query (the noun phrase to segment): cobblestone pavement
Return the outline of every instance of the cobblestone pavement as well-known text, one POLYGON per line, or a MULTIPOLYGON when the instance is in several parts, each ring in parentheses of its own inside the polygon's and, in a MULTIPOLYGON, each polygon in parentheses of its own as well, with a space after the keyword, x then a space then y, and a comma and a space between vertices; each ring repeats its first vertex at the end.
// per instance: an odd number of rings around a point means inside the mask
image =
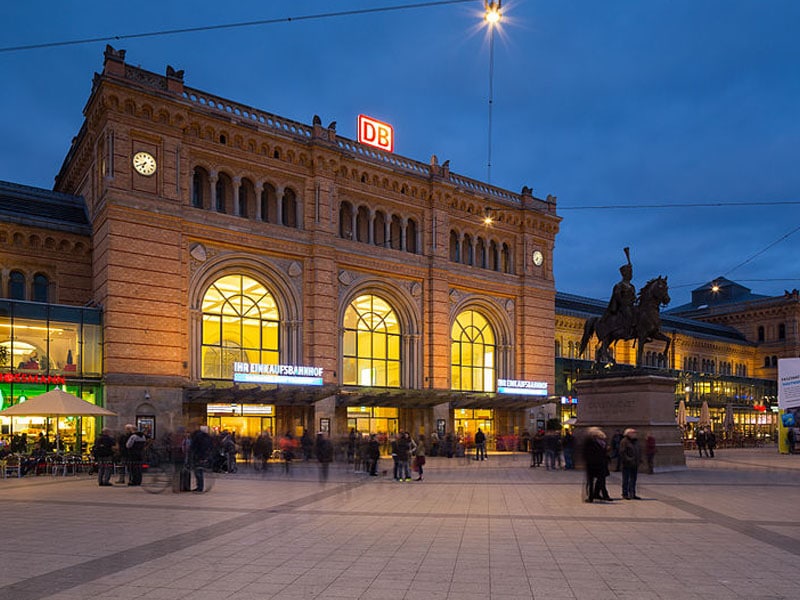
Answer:
MULTIPOLYGON (((800 599, 797 565, 800 558, 800 456, 779 455, 774 448, 752 450, 720 450, 714 460, 687 454, 687 470, 639 476, 639 494, 644 500, 586 504, 581 497, 583 472, 531 469, 526 455, 493 455, 485 462, 429 457, 424 480, 398 483, 385 476, 371 478, 334 464, 328 483, 320 484, 315 464, 296 464, 290 477, 275 469, 265 477, 245 469, 217 479, 211 493, 150 494, 129 486, 100 487, 88 476, 42 476, 0 480, 0 497, 3 509, 0 554, 0 600, 111 598, 115 599, 381 599, 468 600, 503 599, 800 599)), ((614 472, 608 482, 612 495, 620 498, 620 475, 614 472)))

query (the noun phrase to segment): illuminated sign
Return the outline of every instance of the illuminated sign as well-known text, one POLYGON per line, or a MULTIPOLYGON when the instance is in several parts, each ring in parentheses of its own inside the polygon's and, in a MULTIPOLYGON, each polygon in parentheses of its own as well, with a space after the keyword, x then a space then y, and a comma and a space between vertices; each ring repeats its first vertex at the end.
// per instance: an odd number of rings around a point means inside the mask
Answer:
POLYGON ((0 375, 0 381, 7 383, 40 383, 61 385, 66 383, 65 377, 61 376, 15 373, 7 373, 0 375))
POLYGON ((323 385, 323 368, 293 365, 272 365, 253 363, 235 362, 233 366, 233 381, 240 383, 259 383, 305 385, 323 385))
POLYGON ((392 126, 388 124, 364 115, 358 115, 358 142, 368 145, 390 152, 394 152, 394 131, 392 126))
POLYGON ((536 381, 497 379, 497 389, 498 393, 527 395, 540 396, 547 396, 547 382, 536 381))

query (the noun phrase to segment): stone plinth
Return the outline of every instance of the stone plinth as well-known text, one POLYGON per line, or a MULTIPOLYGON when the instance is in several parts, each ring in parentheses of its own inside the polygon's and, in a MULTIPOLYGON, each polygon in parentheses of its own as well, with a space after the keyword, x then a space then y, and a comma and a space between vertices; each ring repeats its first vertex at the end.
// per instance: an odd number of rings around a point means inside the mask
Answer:
POLYGON ((676 422, 675 407, 676 380, 668 377, 632 373, 627 375, 586 378, 577 381, 574 386, 578 396, 577 417, 575 427, 575 436, 582 440, 588 427, 599 427, 606 433, 609 445, 616 430, 623 431, 630 426, 638 431, 639 440, 644 456, 645 440, 648 434, 652 434, 656 441, 655 472, 685 469, 686 465, 680 430, 676 422))

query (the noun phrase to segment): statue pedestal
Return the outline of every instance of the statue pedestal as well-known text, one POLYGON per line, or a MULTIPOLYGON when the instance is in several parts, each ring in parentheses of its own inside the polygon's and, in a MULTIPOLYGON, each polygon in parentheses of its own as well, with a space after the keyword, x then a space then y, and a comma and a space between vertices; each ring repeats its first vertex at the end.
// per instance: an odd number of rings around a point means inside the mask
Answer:
MULTIPOLYGON (((609 446, 616 430, 623 432, 627 428, 636 428, 643 456, 645 452, 645 441, 648 434, 652 434, 656 441, 656 453, 654 463, 654 472, 661 472, 685 469, 686 465, 681 433, 676 421, 675 408, 676 379, 667 377, 643 374, 630 374, 580 379, 574 385, 578 398, 575 432, 577 439, 583 439, 587 427, 599 427, 606 433, 609 446)), ((640 471, 647 468, 645 462, 640 471)))

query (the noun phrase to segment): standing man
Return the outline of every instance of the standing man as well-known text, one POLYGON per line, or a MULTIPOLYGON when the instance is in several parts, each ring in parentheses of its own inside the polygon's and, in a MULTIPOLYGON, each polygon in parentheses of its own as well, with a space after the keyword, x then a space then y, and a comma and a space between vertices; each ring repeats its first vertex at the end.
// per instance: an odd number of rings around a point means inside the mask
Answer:
POLYGON ((100 435, 97 439, 94 446, 94 455, 98 465, 98 486, 110 486, 114 485, 110 481, 113 470, 113 460, 115 440, 112 437, 108 428, 103 428, 100 435))
POLYGON ((377 468, 380 457, 380 445, 375 434, 371 434, 367 446, 368 471, 370 476, 378 476, 377 468))
POLYGON ((629 428, 624 431, 622 439, 620 443, 620 456, 622 471, 622 495, 624 499, 630 500, 634 499, 637 500, 642 499, 636 493, 636 487, 639 465, 642 461, 642 450, 638 442, 638 435, 635 429, 629 428))
POLYGON ((696 434, 696 442, 699 454, 702 459, 704 452, 707 458, 709 455, 707 447, 707 437, 706 432, 704 427, 699 427, 696 434))
POLYGON ((334 453, 333 445, 327 437, 322 432, 318 432, 316 439, 316 456, 320 467, 319 477, 320 483, 326 483, 328 479, 330 463, 333 461, 334 453))
POLYGON ((130 473, 130 480, 128 483, 129 486, 137 486, 141 485, 142 479, 142 469, 144 458, 145 446, 147 441, 145 435, 140 431, 136 431, 131 434, 126 443, 126 447, 128 452, 128 457, 130 473))
POLYGON ((716 446, 716 437, 713 431, 710 427, 706 427, 706 443, 707 451, 711 458, 715 457, 714 456, 714 450, 716 446))
POLYGON ((476 460, 486 460, 486 436, 479 427, 475 436, 476 452, 476 460))
POLYGON ((204 492, 205 486, 204 469, 208 462, 213 446, 212 440, 208 432, 208 426, 199 426, 192 434, 190 438, 189 451, 189 463, 195 474, 196 486, 192 491, 197 492, 204 492))
POLYGON ((130 472, 128 451, 127 446, 127 442, 131 435, 136 431, 132 424, 126 424, 123 433, 121 433, 117 441, 117 446, 119 454, 119 458, 121 465, 121 469, 116 483, 121 484, 126 484, 126 473, 129 482, 130 480, 130 472))

